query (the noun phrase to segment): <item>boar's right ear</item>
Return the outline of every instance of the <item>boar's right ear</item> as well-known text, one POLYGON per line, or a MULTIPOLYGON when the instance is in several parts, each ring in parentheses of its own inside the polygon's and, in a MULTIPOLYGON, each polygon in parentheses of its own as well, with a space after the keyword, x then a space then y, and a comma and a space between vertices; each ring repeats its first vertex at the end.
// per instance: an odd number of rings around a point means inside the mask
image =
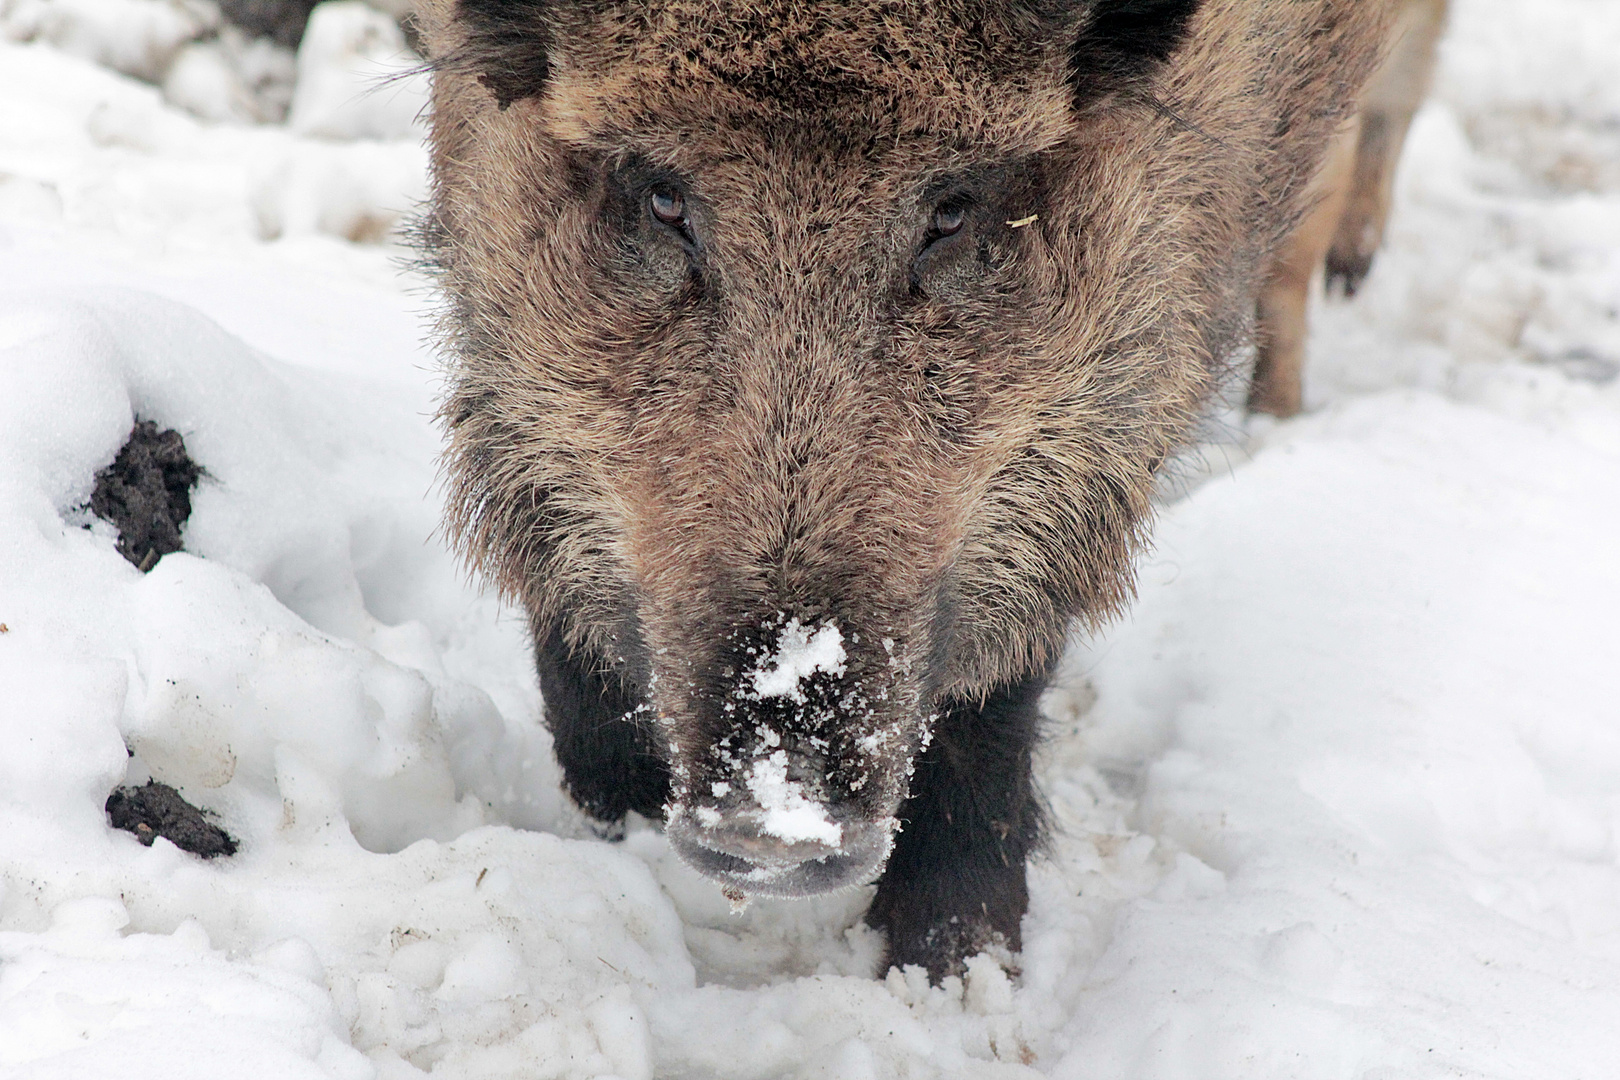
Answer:
POLYGON ((436 60, 433 67, 470 74, 493 93, 502 111, 516 101, 543 93, 549 73, 550 26, 547 17, 547 0, 455 0, 456 18, 465 33, 464 43, 448 55, 436 60))
POLYGON ((1069 80, 1078 107, 1114 92, 1130 89, 1144 80, 1181 45, 1201 0, 1094 0, 1069 53, 1069 80))

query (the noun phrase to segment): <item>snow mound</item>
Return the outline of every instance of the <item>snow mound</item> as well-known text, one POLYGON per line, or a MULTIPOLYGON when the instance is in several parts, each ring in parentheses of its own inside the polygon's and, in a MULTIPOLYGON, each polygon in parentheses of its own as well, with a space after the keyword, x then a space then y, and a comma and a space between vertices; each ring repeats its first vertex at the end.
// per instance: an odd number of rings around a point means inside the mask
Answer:
MULTIPOLYGON (((0 220, 56 220, 66 225, 162 238, 165 243, 214 250, 225 240, 257 241, 320 235, 371 245, 394 240, 403 221, 426 194, 426 159, 418 118, 426 102, 425 80, 391 19, 358 3, 321 4, 296 63, 299 83, 295 102, 293 52, 229 26, 199 30, 189 22, 163 39, 162 58, 138 72, 158 87, 111 74, 132 66, 87 45, 64 52, 47 46, 56 19, 89 42, 126 50, 146 37, 78 18, 76 3, 102 13, 102 0, 5 0, 0 25, 0 99, 22 103, 0 114, 0 220), (283 119, 292 107, 293 125, 263 123, 283 119)), ((105 0, 106 11, 160 9, 177 19, 188 9, 151 0, 105 0)))
POLYGON ((189 42, 178 50, 160 82, 164 100, 203 120, 219 123, 269 123, 283 121, 290 106, 296 71, 294 53, 261 37, 250 37, 234 26, 224 26, 214 38, 189 42))
POLYGON ((14 41, 39 41, 76 56, 148 82, 159 82, 181 48, 187 43, 219 28, 220 16, 216 5, 202 0, 3 0, 0 4, 0 35, 14 41))
POLYGON ((1111 923, 1104 952, 1071 1003, 1057 1076, 1136 1076, 1143 1051, 1194 1076, 1288 1075, 1297 1061, 1318 1062, 1307 1075, 1422 1075, 1440 1060, 1459 1075, 1576 1077, 1596 1071, 1607 1040, 1585 1038, 1620 1008, 1620 729, 1614 720, 1611 606, 1620 602, 1620 578, 1605 555, 1620 524, 1616 455, 1595 454, 1567 435, 1424 393, 1393 393, 1344 404, 1280 430, 1235 477, 1210 483, 1164 517, 1129 621, 1068 661, 1070 684, 1086 671, 1096 702, 1072 722, 1073 744, 1054 746, 1049 783, 1061 824, 1127 794, 1133 837, 1115 840, 1065 827, 1053 880, 1031 875, 1038 896, 1026 929, 1025 989, 1063 979, 1044 957, 1069 933, 1111 923), (1136 900, 1105 916, 1109 852, 1159 861, 1136 900))
POLYGON ((269 362, 191 311, 147 295, 98 291, 93 299, 71 293, 0 293, 0 496, 0 607, 7 623, 1 648, 0 809, 8 828, 4 866, 69 866, 88 853, 85 872, 27 887, 7 869, 0 885, 0 1065, 92 1069, 138 1058, 145 1076, 197 1060, 343 1076, 435 1067, 450 1075, 482 1076, 549 1053, 576 1061, 579 1075, 650 1076, 645 1013, 619 980, 675 990, 693 980, 674 916, 644 868, 602 846, 479 826, 492 817, 544 825, 559 810, 547 739, 527 716, 508 723, 484 692, 447 673, 466 599, 447 556, 421 559, 435 508, 422 500, 423 463, 398 461, 399 433, 363 418, 387 395, 269 362), (92 477, 117 451, 138 416, 181 431, 205 470, 184 535, 186 546, 143 575, 115 552, 113 530, 84 511, 92 477), (241 839, 242 852, 216 871, 159 839, 149 848, 108 826, 100 805, 114 786, 152 776, 178 788, 241 839), (445 622, 384 624, 368 611, 368 589, 445 622), (459 909, 419 906, 423 888, 460 896, 459 909), (550 910, 557 917, 513 934, 519 910, 550 910), (435 605, 436 575, 448 576, 453 596, 435 605), (63 1014, 47 1002, 82 1002, 63 1014))
POLYGON ((94 301, 57 293, 0 297, 0 379, 13 390, 0 403, 0 549, 5 552, 8 588, 26 596, 9 611, 5 663, 21 687, 30 655, 105 673, 84 683, 106 686, 101 705, 74 711, 86 747, 120 740, 134 752, 136 765, 201 799, 239 837, 263 836, 297 808, 277 792, 277 774, 313 762, 322 769, 357 836, 376 850, 395 850, 427 835, 449 837, 483 819, 456 782, 457 765, 498 753, 510 733, 486 695, 446 676, 430 629, 419 623, 383 624, 367 608, 366 591, 387 591, 419 561, 398 529, 415 525, 419 546, 434 525, 412 474, 390 478, 387 430, 354 431, 352 398, 345 404, 256 355, 195 314, 145 295, 100 293, 94 301), (116 537, 86 510, 93 475, 112 460, 138 418, 179 430, 206 474, 196 489, 183 552, 167 556, 147 575, 103 559, 116 537), (72 625, 71 649, 51 644, 72 625))
POLYGON ((205 121, 243 124, 288 122, 295 133, 334 139, 395 139, 420 137, 416 122, 427 101, 427 82, 419 58, 407 46, 398 19, 408 12, 386 12, 357 0, 330 0, 316 5, 298 34, 293 32, 303 11, 250 5, 232 13, 254 24, 248 28, 227 22, 215 0, 0 0, 0 41, 39 43, 161 88, 166 101, 205 121))
POLYGON ((416 136, 418 116, 428 107, 428 80, 419 70, 420 60, 408 50, 397 22, 359 0, 328 0, 314 8, 298 51, 296 88, 287 122, 293 133, 339 139, 398 139, 416 136))

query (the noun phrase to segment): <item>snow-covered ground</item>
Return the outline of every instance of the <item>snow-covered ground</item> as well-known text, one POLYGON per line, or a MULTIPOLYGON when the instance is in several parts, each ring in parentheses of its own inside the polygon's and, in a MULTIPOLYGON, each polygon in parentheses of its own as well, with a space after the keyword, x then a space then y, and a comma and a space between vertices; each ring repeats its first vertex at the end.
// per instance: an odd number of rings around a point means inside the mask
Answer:
POLYGON ((1434 99, 1413 129, 1388 245, 1360 296, 1316 312, 1308 416, 1239 430, 1164 513, 1131 619, 1073 650, 1048 704, 1052 731, 1040 767, 1058 828, 1049 854, 1034 863, 1021 978, 976 961, 965 984, 868 975, 878 944, 858 922, 866 894, 754 904, 741 916, 646 828, 613 845, 590 839, 558 793, 519 618, 467 583, 435 537, 433 359, 422 343, 428 298, 382 238, 423 189, 409 81, 357 99, 350 68, 387 63, 388 28, 351 7, 336 9, 296 63, 209 35, 205 5, 154 0, 0 0, 0 1074, 6 1077, 505 1078, 1259 1078, 1620 1077, 1620 80, 1620 5, 1610 0, 1457 0, 1434 99), (138 416, 179 430, 204 469, 185 546, 142 576, 83 506, 138 416), (239 855, 209 862, 107 827, 106 794, 151 775, 179 787, 242 841, 239 855), (244 72, 262 75, 258 94, 229 116, 194 116, 244 72), (287 123, 252 125, 243 116, 281 108, 287 123))

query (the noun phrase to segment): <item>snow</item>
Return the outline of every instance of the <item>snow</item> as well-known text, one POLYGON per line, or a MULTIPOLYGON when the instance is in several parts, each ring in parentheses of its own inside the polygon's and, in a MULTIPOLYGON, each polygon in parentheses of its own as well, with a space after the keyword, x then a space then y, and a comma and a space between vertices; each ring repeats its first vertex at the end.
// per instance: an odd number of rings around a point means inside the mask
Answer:
MULTIPOLYGON (((789 841, 818 841, 838 848, 843 838, 842 826, 832 820, 825 805, 808 797, 801 783, 788 777, 788 753, 780 747, 781 735, 767 724, 758 733, 764 749, 750 762, 744 782, 761 809, 759 827, 764 833, 789 841)), ((780 627, 774 647, 759 659, 759 666, 748 674, 756 699, 785 698, 802 705, 808 700, 802 682, 821 672, 840 679, 845 674, 847 657, 840 628, 829 620, 812 631, 796 618, 790 618, 780 627)), ((716 797, 726 794, 716 789, 716 797)))
POLYGON ((750 674, 754 691, 759 698, 784 697, 801 704, 806 700, 801 682, 820 671, 839 678, 844 674, 846 657, 841 630, 832 622, 824 623, 812 633, 795 618, 787 621, 780 631, 774 651, 761 659, 760 666, 750 674))
MULTIPOLYGON (((305 92, 295 108, 309 130, 296 132, 283 125, 212 124, 171 106, 157 87, 135 82, 54 49, 25 17, 39 3, 63 17, 74 7, 52 8, 60 0, 0 0, 0 98, 9 104, 0 114, 0 208, 15 207, 22 219, 38 224, 54 221, 95 234, 94 249, 104 253, 135 243, 137 264, 174 249, 215 253, 238 241, 327 236, 366 242, 381 241, 426 193, 426 154, 418 136, 405 131, 422 103, 420 83, 402 75, 413 61, 397 56, 389 69, 379 59, 387 49, 368 43, 366 19, 324 18, 307 44, 331 65, 318 80, 313 58, 303 64, 314 90, 305 92), (403 77, 390 82, 357 83, 387 71, 403 77), (375 136, 338 141, 325 136, 334 132, 375 136)), ((290 87, 276 85, 278 59, 261 49, 231 48, 232 34, 176 49, 154 69, 174 100, 208 99, 227 111, 271 115, 290 87), (238 99, 234 105, 212 97, 223 82, 238 99)), ((161 5, 158 0, 71 0, 89 5, 161 5)), ((105 38, 121 48, 136 40, 115 27, 105 38)), ((101 32, 96 21, 74 23, 77 33, 101 32)), ((351 260, 328 254, 322 269, 351 260)))
POLYGON ((225 26, 212 39, 193 41, 178 50, 161 83, 164 100, 207 121, 249 123, 282 120, 287 114, 296 73, 296 59, 290 50, 276 46, 266 38, 251 38, 235 27, 225 26))
POLYGON ((298 54, 297 82, 288 119, 290 129, 299 134, 342 139, 366 138, 389 139, 410 138, 416 117, 427 107, 427 76, 413 72, 402 31, 393 19, 357 0, 331 0, 313 9, 298 54))
POLYGON ((100 63, 125 74, 156 83, 185 44, 219 28, 221 20, 217 7, 210 3, 181 0, 5 0, 0 6, 0 28, 7 39, 44 41, 68 54, 100 63))
MULTIPOLYGON (((1620 81, 1620 7, 1603 0, 1457 0, 1434 97, 1415 124, 1387 246, 1359 296, 1315 311, 1307 415, 1285 423, 1234 420, 1229 439, 1187 464, 1162 516, 1131 617, 1071 649, 1051 694, 1039 771, 1055 824, 1049 852, 1033 862, 1020 974, 986 956, 938 988, 914 970, 872 978, 882 942, 858 921, 871 889, 802 901, 758 900, 741 915, 644 824, 616 845, 595 840, 559 792, 520 619, 467 579, 437 537, 433 360, 422 344, 427 300, 387 235, 424 189, 420 135, 343 74, 388 32, 342 4, 297 68, 327 66, 331 129, 253 122, 273 77, 214 119, 192 113, 247 67, 212 36, 209 6, 141 0, 0 0, 0 1076, 47 1079, 94 1076, 702 1078, 1497 1078, 1568 1080, 1611 1075, 1620 1056, 1620 568, 1620 81), (180 553, 141 576, 82 507, 137 416, 177 429, 206 470, 180 553), (210 862, 109 829, 101 806, 112 787, 151 776, 176 785, 242 842, 239 855, 210 862)), ((757 670, 755 692, 788 696, 843 663, 841 633, 801 626, 757 670)), ((756 776, 792 811, 766 755, 756 776)), ((785 819, 803 837, 834 823, 785 819)))
POLYGON ((818 841, 836 848, 842 844, 842 827, 830 819, 825 805, 807 798, 802 785, 788 777, 788 758, 785 750, 777 749, 771 753, 757 758, 751 764, 744 782, 762 810, 760 828, 764 833, 789 841, 818 841))

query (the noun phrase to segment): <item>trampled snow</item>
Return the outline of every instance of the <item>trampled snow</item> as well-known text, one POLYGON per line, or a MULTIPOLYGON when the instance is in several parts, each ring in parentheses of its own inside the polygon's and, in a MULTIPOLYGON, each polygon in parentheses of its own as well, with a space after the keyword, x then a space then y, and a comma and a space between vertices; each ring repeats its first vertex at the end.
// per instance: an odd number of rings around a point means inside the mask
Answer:
MULTIPOLYGON (((423 191, 423 152, 386 107, 341 121, 344 72, 328 70, 330 133, 200 120, 152 86, 172 74, 208 5, 0 0, 0 204, 0 1075, 22 1077, 812 1078, 1599 1078, 1620 1068, 1620 351, 1620 7, 1607 0, 1457 0, 1434 99, 1415 124, 1388 243, 1359 297, 1315 311, 1307 416, 1286 423, 1248 422, 1192 466, 1162 513, 1131 617, 1072 649, 1045 706, 1052 723, 1038 766, 1054 819, 1050 851, 1032 863, 1021 972, 1011 977, 989 956, 937 989, 914 971, 873 978, 881 941, 859 922, 870 889, 803 902, 758 900, 741 916, 645 825, 614 845, 592 838, 560 793, 519 617, 469 583, 437 537, 433 360, 421 344, 428 299, 380 238, 423 191), (142 576, 83 507, 138 416, 178 430, 203 468, 185 548, 142 576), (242 842, 237 856, 207 862, 109 828, 102 806, 111 788, 151 776, 177 786, 242 842)), ((351 7, 327 37, 327 69, 376 54, 351 7)))

